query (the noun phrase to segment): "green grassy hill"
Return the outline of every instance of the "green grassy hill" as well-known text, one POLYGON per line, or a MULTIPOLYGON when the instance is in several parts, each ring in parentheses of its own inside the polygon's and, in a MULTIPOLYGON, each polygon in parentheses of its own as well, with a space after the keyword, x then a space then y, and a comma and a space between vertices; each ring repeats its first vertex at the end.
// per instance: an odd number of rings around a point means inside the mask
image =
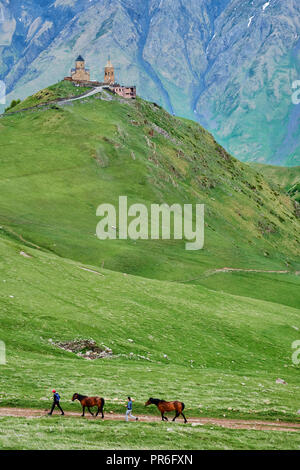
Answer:
POLYGON ((54 101, 63 98, 69 98, 81 95, 92 89, 88 87, 75 87, 71 82, 67 81, 63 81, 55 84, 44 89, 33 95, 28 97, 24 100, 17 103, 12 103, 6 110, 7 113, 15 112, 24 109, 29 108, 54 101))
POLYGON ((294 199, 298 202, 300 202, 300 166, 292 167, 283 167, 252 163, 251 167, 262 173, 264 177, 268 180, 271 185, 279 187, 282 189, 294 199))
MULTIPOLYGON (((145 414, 144 402, 150 396, 185 400, 187 416, 297 420, 299 405, 298 367, 291 362, 292 343, 299 338, 299 310, 281 304, 232 295, 203 287, 148 279, 119 273, 81 264, 19 243, 2 234, 0 244, 1 265, 0 270, 0 316, 1 338, 7 345, 7 366, 1 366, 0 391, 1 406, 18 406, 48 409, 50 401, 50 391, 54 385, 60 392, 65 410, 80 411, 80 406, 71 402, 73 392, 103 395, 106 400, 106 416, 111 411, 124 413, 124 399, 129 393, 135 398, 135 414, 145 414), (77 338, 91 339, 112 349, 114 357, 90 361, 54 346, 60 341, 71 341, 77 338), (288 385, 276 384, 276 378, 283 378, 288 385), (97 272, 84 271, 82 266, 97 272)), ((62 423, 55 419, 50 429, 45 419, 28 420, 24 431, 24 420, 13 418, 0 418, 6 431, 0 435, 0 446, 7 448, 79 448, 127 448, 273 448, 299 448, 298 433, 258 432, 224 430, 209 426, 183 429, 181 424, 171 425, 173 431, 168 439, 163 423, 151 424, 140 423, 137 431, 114 422, 77 423, 73 420, 62 423), (16 445, 10 438, 17 433, 21 436, 16 445)), ((289 294, 288 285, 274 286, 284 296, 289 294)), ((299 301, 299 277, 295 277, 295 302, 299 301)), ((150 407, 146 412, 158 416, 156 409, 150 407)), ((266 279, 264 284, 271 287, 272 283, 266 279)))
MULTIPOLYGON (((124 399, 130 393, 135 399, 135 413, 145 413, 144 402, 151 396, 185 401, 187 416, 203 416, 297 420, 299 405, 298 366, 292 363, 292 343, 299 338, 299 243, 299 222, 295 216, 293 201, 283 193, 273 190, 260 174, 229 156, 204 129, 192 122, 172 117, 156 105, 142 101, 128 102, 104 94, 64 106, 19 113, 0 118, 0 144, 4 150, 0 160, 1 196, 0 227, 0 340, 5 341, 8 363, 0 368, 0 406, 19 406, 46 409, 49 405, 49 393, 54 386, 61 392, 65 410, 80 410, 79 404, 69 400, 74 392, 106 397, 106 411, 124 412, 124 399), (206 242, 204 250, 190 253, 184 249, 184 241, 99 241, 95 236, 97 206, 103 202, 116 203, 119 195, 128 195, 130 203, 206 203, 206 242), (114 357, 91 361, 59 348, 54 344, 79 338, 91 339, 112 349, 114 357), (266 270, 287 270, 289 274, 261 273, 215 273, 215 269, 225 267, 266 270), (276 378, 285 379, 286 385, 276 384, 276 378)), ((226 430, 212 426, 193 427, 189 424, 137 423, 126 427, 124 423, 77 420, 69 417, 63 422, 34 419, 0 418, 6 433, 0 431, 0 448, 14 448, 299 448, 299 433, 291 433, 226 430)), ((157 416, 157 409, 149 408, 147 412, 157 416)))
POLYGON ((109 101, 96 96, 61 107, 23 112, 0 119, 0 144, 4 150, 0 165, 0 174, 2 191, 1 222, 5 229, 12 230, 25 239, 61 256, 119 271, 160 279, 185 280, 196 278, 208 269, 227 266, 243 268, 282 269, 287 267, 293 271, 299 269, 299 225, 291 199, 282 193, 272 189, 260 174, 230 156, 218 145, 210 134, 194 122, 175 118, 153 104, 140 100, 128 102, 113 98, 109 101), (111 203, 117 206, 119 195, 127 195, 129 204, 140 202, 148 206, 152 203, 204 203, 206 209, 205 246, 203 250, 194 253, 186 251, 184 241, 99 241, 95 235, 97 222, 96 209, 101 203, 111 203))

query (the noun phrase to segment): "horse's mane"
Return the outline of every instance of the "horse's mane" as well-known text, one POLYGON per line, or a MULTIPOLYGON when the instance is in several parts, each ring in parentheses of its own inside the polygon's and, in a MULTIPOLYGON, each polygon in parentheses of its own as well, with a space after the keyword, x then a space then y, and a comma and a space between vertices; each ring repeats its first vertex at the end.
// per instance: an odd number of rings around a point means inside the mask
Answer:
POLYGON ((77 394, 79 401, 80 401, 85 398, 89 398, 87 396, 83 395, 77 394))
POLYGON ((157 405, 160 401, 160 403, 163 402, 165 403, 166 401, 161 399, 155 398, 151 400, 153 401, 152 402, 157 405))

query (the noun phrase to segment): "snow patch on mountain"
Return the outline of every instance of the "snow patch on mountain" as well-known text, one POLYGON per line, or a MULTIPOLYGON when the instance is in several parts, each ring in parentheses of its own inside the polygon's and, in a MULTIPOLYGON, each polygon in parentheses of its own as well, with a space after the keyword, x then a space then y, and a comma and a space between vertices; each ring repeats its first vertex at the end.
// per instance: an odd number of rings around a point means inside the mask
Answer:
POLYGON ((262 8, 263 8, 263 10, 264 12, 269 5, 270 5, 270 1, 269 1, 265 3, 262 8))
POLYGON ((254 14, 253 16, 249 18, 248 27, 249 28, 251 26, 253 18, 254 18, 254 14))
POLYGON ((41 17, 37 17, 30 26, 27 34, 26 41, 27 42, 29 42, 37 31, 41 25, 42 23, 42 19, 41 17))

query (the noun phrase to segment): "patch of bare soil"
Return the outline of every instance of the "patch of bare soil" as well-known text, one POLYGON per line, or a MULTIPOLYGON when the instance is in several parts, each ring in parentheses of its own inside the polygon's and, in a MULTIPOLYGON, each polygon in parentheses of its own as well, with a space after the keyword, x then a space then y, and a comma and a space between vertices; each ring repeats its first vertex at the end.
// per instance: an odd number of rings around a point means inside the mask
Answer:
POLYGON ((153 129, 159 134, 163 136, 167 139, 174 143, 174 144, 178 145, 178 143, 176 139, 168 134, 169 133, 155 124, 152 124, 153 129))
POLYGON ((88 339, 80 339, 66 342, 52 343, 56 346, 63 350, 77 354, 77 356, 83 357, 87 359, 92 360, 103 358, 111 357, 113 353, 111 349, 105 346, 98 346, 94 340, 88 339))
MULTIPOLYGON (((300 432, 300 423, 281 422, 279 421, 273 422, 257 420, 227 419, 229 418, 188 418, 188 423, 194 427, 206 425, 218 426, 223 428, 236 429, 256 430, 271 431, 300 432)), ((47 416, 48 410, 27 409, 19 408, 0 408, 0 417, 8 416, 13 417, 37 418, 47 416)), ((125 421, 125 415, 115 414, 112 412, 105 412, 105 419, 116 421, 125 421)), ((160 422, 160 417, 141 415, 138 417, 140 422, 160 422)), ((81 417, 81 413, 77 412, 65 412, 65 416, 60 419, 64 419, 67 417, 81 417)), ((81 419, 102 419, 99 417, 94 417, 86 415, 86 417, 81 419)), ((178 418, 176 422, 182 423, 184 421, 178 418)))
POLYGON ((20 255, 26 258, 32 258, 32 256, 23 251, 20 251, 20 255))

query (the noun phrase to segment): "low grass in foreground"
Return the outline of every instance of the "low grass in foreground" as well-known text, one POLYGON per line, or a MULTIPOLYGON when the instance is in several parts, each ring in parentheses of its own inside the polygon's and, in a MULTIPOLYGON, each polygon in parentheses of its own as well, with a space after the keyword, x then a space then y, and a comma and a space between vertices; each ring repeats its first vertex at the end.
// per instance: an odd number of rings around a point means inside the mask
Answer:
MULTIPOLYGON (((0 269, 1 337, 7 348, 7 365, 1 366, 0 389, 0 405, 5 406, 19 406, 49 409, 52 387, 57 388, 61 393, 64 407, 68 410, 80 410, 80 405, 70 402, 74 392, 104 396, 106 400, 106 411, 124 412, 124 400, 130 393, 135 399, 135 412, 145 413, 144 402, 151 396, 167 399, 179 399, 186 402, 186 416, 240 417, 291 420, 296 420, 299 407, 298 367, 292 363, 292 342, 299 339, 299 310, 283 305, 214 291, 198 285, 187 285, 146 279, 96 268, 100 275, 80 269, 82 265, 3 238, 0 244, 1 265, 0 269), (54 346, 53 342, 73 340, 79 338, 92 338, 99 344, 104 344, 113 350, 114 358, 89 361, 54 346), (283 378, 288 385, 275 384, 276 378, 283 378), (22 251, 32 258, 25 258, 22 251)), ((158 415, 155 407, 149 407, 146 412, 158 415)))
POLYGON ((12 450, 45 449, 55 450, 72 449, 76 450, 125 449, 140 449, 197 450, 212 449, 216 450, 243 449, 279 449, 283 450, 287 449, 300 450, 300 433, 291 432, 242 430, 223 429, 215 426, 196 426, 168 423, 129 423, 106 421, 94 421, 75 418, 60 418, 52 417, 31 419, 19 418, 0 418, 0 449, 12 450))

